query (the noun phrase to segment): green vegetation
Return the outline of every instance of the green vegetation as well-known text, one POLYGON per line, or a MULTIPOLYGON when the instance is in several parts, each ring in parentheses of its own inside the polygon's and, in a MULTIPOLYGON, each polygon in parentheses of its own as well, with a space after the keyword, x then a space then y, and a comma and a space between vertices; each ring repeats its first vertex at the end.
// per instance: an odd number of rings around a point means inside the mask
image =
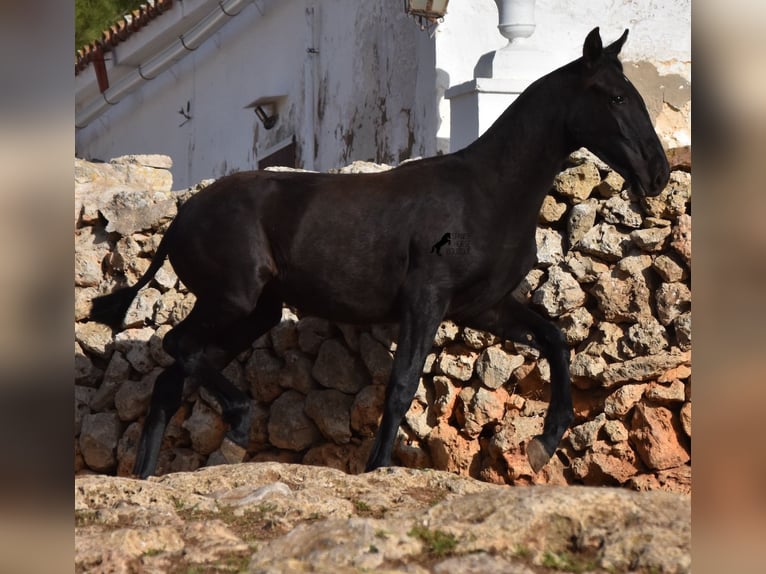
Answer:
POLYGON ((451 555, 457 545, 457 540, 454 535, 445 532, 438 529, 432 531, 425 527, 416 525, 407 533, 410 536, 418 538, 425 544, 428 554, 435 557, 439 557, 451 555))
POLYGON ((139 0, 75 0, 75 51, 83 46, 100 37, 102 32, 122 16, 137 8, 146 1, 139 0))

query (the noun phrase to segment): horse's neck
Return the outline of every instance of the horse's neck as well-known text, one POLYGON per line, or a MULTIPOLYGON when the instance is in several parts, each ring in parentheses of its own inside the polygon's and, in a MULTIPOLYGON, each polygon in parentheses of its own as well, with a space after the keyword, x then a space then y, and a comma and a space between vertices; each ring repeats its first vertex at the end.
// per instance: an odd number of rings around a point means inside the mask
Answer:
POLYGON ((557 93, 557 85, 549 78, 544 78, 531 86, 511 105, 481 137, 463 150, 464 158, 474 163, 483 173, 492 173, 497 192, 512 200, 515 193, 539 196, 540 204, 552 181, 573 148, 566 138, 565 120, 566 110, 561 102, 566 96, 557 93))

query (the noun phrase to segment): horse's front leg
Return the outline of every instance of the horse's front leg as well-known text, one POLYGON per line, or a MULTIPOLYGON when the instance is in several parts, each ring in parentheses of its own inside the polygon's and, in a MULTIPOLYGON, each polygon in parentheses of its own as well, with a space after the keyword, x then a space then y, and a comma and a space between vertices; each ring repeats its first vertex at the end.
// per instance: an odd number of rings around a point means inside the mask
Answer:
POLYGON ((403 295, 399 337, 391 377, 387 386, 382 419, 365 470, 370 471, 380 467, 391 466, 391 458, 396 435, 402 420, 413 400, 423 368, 426 356, 432 347, 435 335, 447 307, 447 301, 432 288, 415 286, 403 295))
POLYGON ((489 331, 503 338, 537 346, 549 361, 551 374, 551 400, 545 419, 543 433, 533 438, 526 446, 527 457, 534 472, 538 472, 552 457, 564 434, 574 419, 569 368, 569 350, 562 332, 556 325, 542 317, 528 307, 517 301, 509 294, 499 305, 467 321, 468 325, 479 330, 489 331), (534 337, 534 342, 527 339, 530 334, 534 337))

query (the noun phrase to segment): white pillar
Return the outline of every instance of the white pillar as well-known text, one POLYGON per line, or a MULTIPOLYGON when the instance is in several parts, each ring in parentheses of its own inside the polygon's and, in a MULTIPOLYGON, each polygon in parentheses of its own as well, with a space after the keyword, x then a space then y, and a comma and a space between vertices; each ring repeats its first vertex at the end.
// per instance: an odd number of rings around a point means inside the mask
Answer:
POLYGON ((537 47, 529 39, 536 27, 534 16, 535 0, 494 0, 498 8, 498 28, 502 36, 509 40, 504 47, 481 56, 474 69, 474 79, 451 87, 445 92, 445 97, 450 100, 450 152, 462 149, 480 136, 530 83, 554 69, 557 63, 553 56, 537 47))

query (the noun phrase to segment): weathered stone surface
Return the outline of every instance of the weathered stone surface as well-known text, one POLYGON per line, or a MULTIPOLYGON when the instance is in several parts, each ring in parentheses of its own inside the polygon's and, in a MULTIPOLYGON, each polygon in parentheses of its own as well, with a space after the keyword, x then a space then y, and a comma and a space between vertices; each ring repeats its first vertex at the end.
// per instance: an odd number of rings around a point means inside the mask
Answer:
POLYGON ((286 352, 298 347, 298 337, 297 322, 293 320, 282 321, 269 332, 273 350, 277 356, 284 358, 286 352))
POLYGON ((560 232, 553 229, 543 228, 537 228, 536 233, 537 257, 537 262, 539 266, 544 267, 558 263, 563 259, 563 238, 560 232))
POLYGON ((158 375, 162 372, 161 369, 156 369, 138 381, 130 380, 124 380, 117 390, 114 396, 114 403, 121 421, 132 421, 137 419, 147 411, 155 381, 158 375))
POLYGON ((161 295, 160 291, 151 287, 149 287, 141 290, 131 304, 125 316, 123 323, 127 328, 142 326, 153 319, 155 310, 155 306, 161 295))
POLYGON ((653 262, 653 268, 658 274, 664 282, 671 283, 680 281, 688 278, 688 274, 685 268, 682 264, 675 260, 675 257, 663 254, 656 257, 653 262))
POLYGON ((604 423, 603 430, 604 428, 604 433, 610 442, 614 443, 618 443, 627 441, 629 437, 628 429, 622 421, 618 420, 608 420, 604 423))
POLYGON ((691 290, 683 283, 663 283, 660 287, 656 294, 657 315, 659 322, 666 326, 670 324, 675 318, 690 310, 691 306, 691 290))
POLYGON ((569 436, 569 442, 576 451, 584 451, 585 449, 593 446, 597 439, 599 432, 606 422, 606 415, 602 413, 592 420, 570 428, 569 436))
POLYGON ((439 470, 461 471, 468 474, 472 470, 476 471, 479 465, 479 445, 478 441, 467 438, 455 428, 442 420, 439 425, 430 433, 427 440, 428 448, 434 468, 439 470))
POLYGON ((622 346, 621 351, 624 356, 631 358, 644 355, 652 355, 657 354, 667 349, 669 345, 669 339, 666 329, 652 316, 647 316, 642 318, 639 322, 632 325, 626 330, 626 334, 622 342, 622 346))
POLYGON ((355 393, 362 389, 370 380, 366 370, 359 359, 353 356, 347 348, 338 339, 330 339, 321 344, 316 361, 312 370, 312 376, 323 386, 336 389, 349 394, 355 393))
POLYGON ((585 340, 589 336, 590 330, 594 323, 594 316, 584 307, 579 307, 571 311, 563 314, 559 318, 558 324, 564 334, 569 345, 574 345, 585 340))
POLYGON ((434 345, 441 347, 455 341, 459 333, 459 328, 451 319, 446 321, 442 321, 437 329, 434 339, 434 345))
POLYGON ((75 327, 75 340, 84 350, 95 355, 100 358, 108 358, 111 354, 113 350, 113 338, 112 331, 108 326, 92 322, 85 323, 77 323, 75 327))
POLYGON ((508 391, 501 387, 493 391, 488 390, 482 386, 466 387, 459 392, 459 399, 455 412, 463 432, 473 438, 477 437, 488 424, 499 423, 505 414, 506 406, 510 399, 508 391))
POLYGON ((501 346, 497 345, 485 349, 475 363, 475 373, 485 386, 491 389, 497 389, 506 383, 509 379, 514 370, 524 364, 524 358, 519 355, 513 355, 504 350, 501 346))
POLYGON ((279 384, 284 388, 293 389, 305 395, 319 387, 311 373, 313 367, 313 363, 311 357, 298 350, 291 349, 284 352, 284 368, 279 377, 279 384))
POLYGON ((116 232, 124 236, 128 236, 135 232, 152 228, 162 221, 171 219, 177 214, 177 208, 176 201, 169 192, 149 192, 141 190, 126 189, 112 194, 100 205, 99 210, 108 222, 106 228, 106 232, 116 232))
POLYGON ((638 472, 636 457, 632 450, 626 443, 610 446, 602 440, 593 445, 593 450, 587 452, 584 456, 573 461, 572 468, 574 475, 582 480, 585 485, 619 485, 624 483, 638 472))
POLYGON ((353 430, 364 437, 372 437, 378 429, 379 421, 382 414, 386 388, 381 385, 368 385, 356 394, 351 408, 350 423, 353 430))
POLYGON ((102 278, 102 261, 109 253, 110 247, 107 241, 107 237, 103 230, 92 227, 84 227, 76 231, 75 236, 75 285, 82 287, 98 286, 102 278))
POLYGON ((122 429, 121 423, 116 413, 94 413, 83 415, 82 420, 79 441, 80 450, 86 463, 90 468, 99 472, 105 472, 111 470, 116 463, 115 451, 122 429))
POLYGON ((584 303, 586 295, 574 277, 559 266, 555 265, 549 268, 547 281, 540 286, 533 294, 532 302, 543 307, 549 316, 556 317, 580 307, 584 303))
POLYGON ((673 227, 671 239, 671 247, 680 255, 687 266, 691 267, 691 242, 692 224, 690 215, 683 215, 678 218, 676 225, 673 227))
POLYGON ((317 354, 323 342, 334 335, 335 331, 334 327, 326 320, 315 317, 302 317, 297 325, 299 347, 303 351, 313 355, 317 354))
POLYGON ((581 284, 593 283, 604 273, 609 272, 609 267, 605 264, 595 259, 576 251, 572 251, 567 256, 564 263, 566 268, 577 280, 581 284))
POLYGON ((154 329, 150 327, 127 329, 116 334, 114 338, 114 345, 115 349, 123 353, 125 357, 134 369, 143 374, 149 373, 152 369, 156 367, 156 363, 152 357, 149 348, 149 343, 154 335, 154 329))
POLYGON ((265 349, 255 349, 245 366, 245 376, 250 388, 251 395, 259 401, 263 403, 270 403, 278 397, 282 392, 282 370, 283 366, 282 362, 269 351, 265 349))
POLYGON ((686 463, 690 460, 690 455, 681 443, 679 433, 683 433, 678 422, 667 408, 659 406, 655 407, 639 403, 634 410, 631 424, 630 439, 644 463, 651 469, 661 470, 676 467, 686 463))
POLYGON ((615 391, 606 398, 604 402, 604 413, 611 418, 620 418, 624 416, 636 405, 643 395, 647 388, 648 384, 626 384, 615 391))
POLYGON ((692 434, 692 417, 691 419, 692 403, 687 401, 682 407, 680 411, 680 420, 682 428, 687 436, 691 438, 692 434))
POLYGON ((567 210, 567 205, 561 202, 557 202, 553 196, 547 195, 544 199, 539 215, 539 218, 542 223, 554 223, 560 220, 567 210))
POLYGON ((437 366, 440 373, 461 381, 467 381, 472 377, 474 364, 479 353, 470 350, 453 346, 443 350, 437 359, 437 366))
POLYGON ((583 252, 597 257, 605 261, 614 262, 625 256, 629 247, 632 243, 629 235, 618 231, 614 225, 604 222, 593 227, 580 239, 575 248, 583 252))
POLYGON ((610 364, 601 375, 601 379, 604 386, 611 386, 625 382, 646 381, 657 377, 667 370, 683 364, 687 364, 690 359, 688 353, 664 352, 659 354, 647 357, 640 357, 619 363, 610 364))
POLYGON ((393 364, 393 356, 382 344, 377 341, 369 334, 365 332, 360 335, 359 340, 359 350, 361 358, 372 378, 373 384, 385 384, 389 381, 393 364))
POLYGON ((578 387, 587 389, 595 385, 600 375, 605 369, 607 365, 606 361, 600 356, 590 354, 586 352, 582 352, 575 355, 570 364, 570 374, 572 378, 572 382, 578 387))
POLYGON ((600 175, 596 166, 592 163, 588 162, 565 170, 556 176, 554 180, 554 189, 560 194, 574 203, 579 203, 587 199, 593 190, 601 181, 600 175))
POLYGON ((603 273, 589 291, 596 299, 599 309, 607 321, 618 322, 635 322, 651 315, 651 292, 642 275, 626 275, 615 270, 610 273, 603 273))
POLYGON ((651 383, 645 393, 646 398, 657 404, 665 406, 670 406, 684 402, 685 398, 685 389, 684 385, 681 381, 676 379, 667 384, 651 383))
POLYGON ((335 389, 324 389, 310 392, 306 397, 305 406, 305 412, 313 421, 324 436, 328 439, 338 444, 348 443, 351 438, 351 407, 355 400, 353 396, 345 394, 335 389))
POLYGON ((613 196, 603 203, 601 207, 601 217, 608 223, 619 225, 634 229, 639 229, 643 223, 640 207, 635 203, 630 201, 626 191, 619 195, 613 196))
POLYGON ((670 179, 668 184, 664 190, 657 196, 642 199, 648 214, 655 217, 674 220, 683 214, 687 213, 687 206, 691 200, 691 175, 681 171, 673 171, 670 175, 670 179))
POLYGON ((496 344, 499 340, 497 336, 488 332, 476 330, 469 327, 465 327, 462 332, 462 340, 465 344, 467 346, 473 349, 479 350, 496 344))
POLYGON ((621 192, 625 182, 623 178, 616 172, 609 170, 607 174, 601 182, 597 185, 596 190, 600 197, 607 199, 621 192))
POLYGON ((690 350, 692 344, 691 321, 691 311, 678 316, 673 320, 673 324, 678 344, 681 350, 686 351, 690 350))
POLYGON ((598 211, 598 202, 594 200, 589 200, 572 207, 567 220, 567 233, 568 245, 571 247, 576 245, 594 225, 598 211))
POLYGON ((296 451, 300 451, 305 449, 321 440, 322 435, 316 425, 304 412, 305 397, 296 391, 288 390, 280 395, 271 405, 268 426, 269 442, 278 448, 296 451))
POLYGON ((652 253, 662 251, 666 248, 669 238, 671 232, 670 228, 651 227, 647 229, 636 229, 630 233, 630 237, 634 244, 644 251, 652 253))
POLYGON ((197 401, 193 407, 191 416, 183 422, 182 427, 188 431, 192 445, 195 451, 203 455, 208 455, 218 448, 223 440, 226 431, 226 427, 220 415, 203 401, 197 401))

